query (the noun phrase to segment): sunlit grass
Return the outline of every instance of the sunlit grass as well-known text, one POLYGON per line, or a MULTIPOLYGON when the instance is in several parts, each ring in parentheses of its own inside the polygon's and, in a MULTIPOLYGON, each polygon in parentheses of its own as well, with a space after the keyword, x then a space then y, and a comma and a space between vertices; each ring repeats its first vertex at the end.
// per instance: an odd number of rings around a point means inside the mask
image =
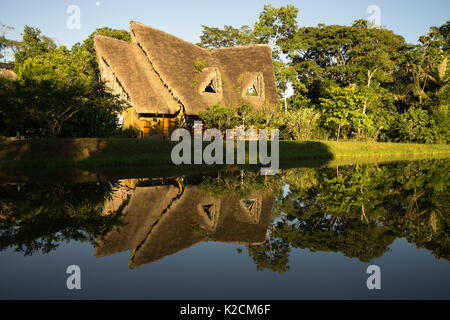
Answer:
MULTIPOLYGON (((171 151, 176 143, 166 140, 107 139, 41 139, 10 142, 0 142, 0 168, 19 167, 37 168, 58 167, 117 167, 141 166, 154 167, 175 167, 171 161, 171 151)), ((407 159, 413 156, 432 157, 440 155, 450 155, 450 145, 389 143, 356 142, 314 141, 299 142, 295 141, 280 141, 280 164, 285 166, 294 165, 298 161, 307 161, 312 162, 320 160, 325 163, 332 160, 354 158, 386 158, 407 159)))

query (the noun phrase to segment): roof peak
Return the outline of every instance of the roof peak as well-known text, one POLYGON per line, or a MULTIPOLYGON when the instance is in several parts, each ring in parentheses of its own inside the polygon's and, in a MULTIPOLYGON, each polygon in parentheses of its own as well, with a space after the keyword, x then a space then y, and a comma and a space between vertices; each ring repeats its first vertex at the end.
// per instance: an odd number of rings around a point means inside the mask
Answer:
POLYGON ((129 43, 129 42, 115 38, 103 35, 97 34, 95 35, 94 36, 94 40, 97 39, 102 39, 110 41, 114 41, 124 43, 129 43))
POLYGON ((201 49, 210 54, 215 51, 220 50, 241 49, 246 49, 252 47, 267 47, 271 49, 270 45, 266 44, 252 44, 240 46, 226 47, 219 48, 213 49, 208 49, 200 46, 196 44, 185 40, 181 38, 169 33, 154 27, 146 25, 140 22, 134 21, 130 21, 130 32, 133 32, 133 25, 137 25, 146 29, 162 33, 168 36, 201 49))
POLYGON ((202 47, 198 46, 198 45, 191 42, 185 40, 181 38, 167 32, 151 26, 146 25, 140 22, 132 21, 130 21, 130 31, 132 34, 134 30, 133 26, 135 25, 141 27, 150 31, 157 32, 166 35, 167 37, 175 39, 184 43, 188 45, 190 45, 206 51, 206 52, 210 52, 209 51, 202 47))

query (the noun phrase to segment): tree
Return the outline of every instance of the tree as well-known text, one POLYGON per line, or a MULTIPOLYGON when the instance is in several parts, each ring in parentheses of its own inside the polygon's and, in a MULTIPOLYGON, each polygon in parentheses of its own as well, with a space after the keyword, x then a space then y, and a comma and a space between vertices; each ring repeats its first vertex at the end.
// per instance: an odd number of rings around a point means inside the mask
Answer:
MULTIPOLYGON (((274 214, 276 218, 270 227, 272 240, 274 238, 281 248, 296 248, 327 252, 341 252, 348 257, 355 257, 366 263, 380 257, 389 250, 389 246, 396 238, 405 238, 419 248, 427 248, 438 258, 449 259, 449 239, 445 231, 449 224, 449 214, 444 209, 447 202, 446 191, 449 184, 444 173, 448 168, 448 160, 419 161, 408 163, 395 163, 378 166, 366 166, 356 165, 339 168, 293 169, 284 173, 284 181, 289 184, 288 192, 282 192, 275 204, 274 214)), ((258 253, 254 263, 260 263, 262 267, 268 266, 267 259, 261 259, 259 252, 269 251, 267 243, 260 248, 251 250, 258 253)), ((284 265, 288 264, 288 257, 283 257, 284 265)), ((254 252, 249 252, 250 256, 255 257, 254 252)))
POLYGON ((281 55, 282 47, 286 47, 298 30, 298 24, 297 19, 299 10, 292 5, 282 6, 279 8, 275 8, 270 5, 265 5, 263 11, 259 17, 259 21, 255 23, 253 34, 258 43, 270 45, 273 51, 274 65, 278 88, 284 100, 285 113, 288 109, 287 98, 287 94, 288 84, 293 82, 295 78, 295 69, 293 68, 285 61, 286 59, 281 55))
POLYGON ((307 86, 309 94, 316 94, 311 99, 317 103, 317 85, 326 80, 333 82, 343 87, 350 87, 365 88, 362 92, 366 97, 362 113, 366 113, 370 95, 373 86, 387 85, 393 82, 393 73, 396 69, 396 53, 404 44, 403 37, 396 35, 391 31, 380 28, 368 28, 367 21, 358 20, 351 26, 340 26, 336 25, 301 28, 290 42, 286 43, 285 50, 289 55, 298 73, 298 80, 307 86))
POLYGON ((282 274, 290 270, 289 263, 289 255, 291 250, 289 245, 284 241, 280 238, 272 238, 270 235, 270 241, 268 238, 263 245, 257 246, 247 246, 247 251, 249 255, 253 260, 257 267, 257 271, 263 271, 268 270, 282 274))
POLYGON ((17 84, 9 79, 5 77, 0 77, 0 134, 7 136, 15 136, 18 130, 22 130, 21 129, 20 123, 23 123, 25 118, 24 111, 16 102, 16 90, 17 84))
POLYGON ((209 128, 216 128, 222 131, 231 128, 235 127, 237 125, 236 116, 236 111, 223 105, 219 104, 215 104, 206 110, 199 113, 199 117, 204 121, 209 128))
POLYGON ((41 30, 40 29, 27 26, 24 27, 23 39, 21 45, 21 50, 15 53, 15 68, 17 71, 28 58, 33 58, 50 51, 56 48, 56 44, 52 39, 41 34, 41 30))
POLYGON ((430 94, 424 94, 427 99, 431 93, 433 95, 441 102, 448 102, 450 97, 449 92, 450 88, 449 84, 450 78, 449 65, 448 61, 450 54, 449 35, 450 25, 450 21, 447 21, 447 23, 440 27, 431 27, 429 33, 425 36, 420 37, 419 44, 424 56, 424 64, 422 66, 429 80, 429 88, 430 94))
POLYGON ((381 28, 369 28, 366 20, 359 20, 354 23, 353 27, 359 31, 357 34, 360 44, 352 47, 355 57, 354 63, 360 66, 361 70, 360 79, 366 80, 366 98, 364 102, 363 114, 366 114, 368 103, 370 99, 370 95, 373 91, 371 86, 374 80, 380 84, 393 83, 393 74, 397 66, 397 60, 396 62, 397 52, 404 46, 405 42, 403 37, 396 35, 391 31, 381 28), (366 77, 364 73, 368 73, 366 77))
MULTIPOLYGON (((41 35, 40 29, 25 27, 23 43, 25 48, 16 54, 16 67, 18 78, 14 83, 7 85, 8 91, 0 93, 0 100, 5 100, 2 111, 7 117, 4 122, 3 133, 10 135, 15 133, 12 128, 26 136, 79 137, 99 137, 112 136, 118 128, 118 115, 124 107, 123 102, 109 92, 99 78, 93 47, 89 50, 89 40, 86 41, 86 46, 81 46, 77 44, 70 50, 63 46, 57 47, 46 37, 41 35)), ((109 29, 101 32, 116 32, 109 29)), ((120 30, 119 35, 126 37, 120 30)))
POLYGON ((94 90, 79 83, 72 84, 56 81, 48 80, 20 79, 17 83, 15 90, 15 103, 25 112, 26 116, 23 123, 16 123, 21 126, 20 131, 26 136, 33 137, 38 136, 49 137, 100 137, 111 136, 117 128, 117 114, 122 108, 121 103, 113 96, 102 89, 94 90))
POLYGON ((7 39, 3 36, 0 36, 0 59, 3 59, 4 57, 4 48, 5 48, 7 43, 7 39))
POLYGON ((364 120, 367 120, 367 116, 363 114, 362 110, 363 110, 364 97, 355 93, 355 89, 345 88, 341 88, 336 86, 327 89, 327 98, 320 98, 320 109, 322 113, 322 123, 324 127, 335 131, 337 142, 341 138, 342 130, 345 129, 345 135, 348 137, 352 129, 361 130, 365 124, 364 120))
POLYGON ((238 107, 238 108, 236 112, 236 122, 246 130, 252 127, 258 126, 261 121, 263 120, 259 118, 260 114, 254 111, 251 105, 246 103, 245 103, 238 107))
POLYGON ((5 37, 7 32, 13 29, 11 28, 13 27, 9 27, 3 24, 1 25, 0 26, 0 59, 3 59, 5 55, 4 54, 4 50, 7 46, 8 42, 8 39, 5 37))
POLYGON ((449 66, 448 62, 449 54, 449 47, 448 32, 450 21, 440 27, 431 27, 429 34, 419 37, 419 44, 407 46, 405 50, 403 50, 399 56, 401 69, 407 73, 412 80, 413 90, 413 95, 419 98, 415 106, 420 106, 428 100, 437 100, 433 103, 449 102, 449 66))
POLYGON ((297 18, 299 10, 292 5, 282 6, 279 8, 275 8, 271 5, 265 5, 263 10, 259 17, 259 21, 255 23, 253 34, 259 43, 264 44, 269 44, 275 52, 276 51, 292 38, 298 29, 297 18))
POLYGON ((280 96, 284 101, 284 108, 285 114, 288 110, 288 102, 287 91, 289 87, 289 84, 293 84, 294 88, 299 83, 296 83, 296 78, 297 72, 295 68, 287 63, 280 60, 274 60, 274 68, 277 84, 277 90, 280 96))
POLYGON ((41 251, 44 255, 54 250, 63 242, 75 241, 92 243, 94 245, 105 236, 108 232, 121 225, 122 213, 120 209, 112 215, 101 215, 106 200, 110 197, 117 183, 104 182, 66 183, 55 184, 28 183, 19 188, 15 185, 5 185, 0 187, 0 250, 11 248, 18 252, 22 252, 28 256, 41 251))
POLYGON ((249 26, 245 25, 238 29, 228 25, 225 25, 223 29, 202 25, 202 34, 200 37, 201 41, 198 45, 205 48, 213 49, 225 47, 230 47, 246 45, 250 44, 255 43, 255 39, 249 26))
POLYGON ((95 75, 90 72, 89 66, 86 62, 90 57, 89 51, 78 49, 71 51, 62 45, 61 47, 48 51, 32 57, 27 58, 18 68, 17 74, 19 79, 24 80, 49 81, 65 83, 68 85, 75 84, 84 85, 86 86, 93 85, 98 81, 95 76, 95 75))

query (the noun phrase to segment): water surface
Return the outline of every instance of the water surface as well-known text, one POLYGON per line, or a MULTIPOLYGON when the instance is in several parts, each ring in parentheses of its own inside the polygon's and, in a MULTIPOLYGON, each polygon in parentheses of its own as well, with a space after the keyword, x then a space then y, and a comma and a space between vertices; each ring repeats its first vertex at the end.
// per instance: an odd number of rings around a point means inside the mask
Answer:
POLYGON ((0 189, 0 299, 91 299, 377 299, 450 299, 449 259, 450 255, 449 226, 450 222, 449 159, 380 164, 288 169, 273 177, 260 176, 257 172, 234 170, 199 176, 184 176, 155 178, 135 177, 117 180, 60 181, 56 182, 35 180, 2 182, 0 189), (66 286, 66 267, 77 264, 81 269, 82 289, 70 291, 66 286), (381 267, 381 290, 368 290, 366 269, 370 264, 381 267))

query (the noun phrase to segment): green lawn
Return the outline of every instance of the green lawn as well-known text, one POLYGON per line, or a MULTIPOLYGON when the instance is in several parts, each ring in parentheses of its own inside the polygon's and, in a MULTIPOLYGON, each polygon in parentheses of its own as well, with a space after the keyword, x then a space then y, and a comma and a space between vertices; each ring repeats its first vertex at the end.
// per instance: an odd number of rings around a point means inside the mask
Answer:
MULTIPOLYGON (((171 151, 175 143, 165 140, 109 139, 39 139, 32 140, 0 142, 0 168, 60 168, 69 166, 74 167, 128 167, 132 166, 173 167, 170 157, 171 151)), ((309 161, 313 162, 318 161, 324 163, 339 159, 386 158, 406 159, 419 156, 423 157, 450 156, 450 145, 439 145, 356 142, 313 141, 309 142, 296 142, 280 141, 280 166, 295 166, 297 162, 309 161)))

